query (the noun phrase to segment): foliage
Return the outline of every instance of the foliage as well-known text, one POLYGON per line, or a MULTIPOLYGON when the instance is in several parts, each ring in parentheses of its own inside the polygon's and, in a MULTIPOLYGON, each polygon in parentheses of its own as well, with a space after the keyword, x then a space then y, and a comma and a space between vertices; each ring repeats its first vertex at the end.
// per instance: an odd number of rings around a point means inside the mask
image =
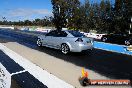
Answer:
POLYGON ((130 20, 131 17, 132 19, 132 0, 115 0, 114 6, 110 1, 111 0, 101 0, 100 4, 96 2, 92 3, 91 4, 89 0, 85 0, 85 2, 81 4, 79 1, 80 0, 51 0, 51 2, 53 6, 53 17, 45 17, 42 19, 36 19, 32 21, 27 20, 23 21, 15 22, 7 21, 5 17, 4 16, 3 21, 0 21, 0 24, 9 25, 28 25, 47 26, 55 26, 58 30, 62 28, 63 27, 65 27, 76 30, 81 30, 87 32, 88 32, 91 30, 95 30, 98 32, 104 33, 102 32, 113 33, 120 32, 127 33, 130 29, 129 25, 132 24, 132 23, 130 20))
POLYGON ((130 29, 129 30, 129 25, 131 22, 129 21, 131 16, 132 16, 132 9, 129 8, 132 6, 132 1, 129 0, 127 3, 127 0, 116 0, 115 5, 114 7, 111 2, 108 0, 101 0, 101 2, 99 3, 94 3, 90 4, 89 1, 90 0, 85 0, 85 3, 80 6, 80 20, 81 22, 79 27, 78 28, 78 29, 82 29, 84 31, 88 32, 89 30, 93 30, 93 29, 98 31, 99 32, 104 32, 111 33, 120 32, 127 33, 130 29))
POLYGON ((78 9, 80 5, 80 4, 79 0, 51 0, 53 7, 53 13, 54 17, 53 22, 55 26, 57 29, 61 29, 63 27, 69 27, 73 28, 74 27, 75 29, 78 23, 79 18, 78 20, 78 13, 79 15, 78 9))
POLYGON ((11 25, 24 26, 53 26, 52 21, 53 17, 48 17, 46 16, 42 19, 36 19, 32 21, 28 20, 20 21, 12 21, 14 22, 5 20, 4 21, 0 21, 0 25, 11 25))

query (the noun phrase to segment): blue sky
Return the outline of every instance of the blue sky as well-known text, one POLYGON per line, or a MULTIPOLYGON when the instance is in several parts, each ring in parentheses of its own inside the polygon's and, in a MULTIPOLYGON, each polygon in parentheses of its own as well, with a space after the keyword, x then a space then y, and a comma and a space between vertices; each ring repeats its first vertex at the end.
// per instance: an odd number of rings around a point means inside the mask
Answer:
MULTIPOLYGON (((0 0, 0 20, 3 20, 2 17, 6 17, 7 20, 16 21, 21 20, 25 20, 27 19, 32 20, 36 18, 43 18, 45 16, 51 16, 52 14, 52 9, 51 0, 0 0)), ((94 1, 100 1, 98 0, 91 0, 94 1)), ((82 2, 83 2, 83 0, 79 0, 82 2)))

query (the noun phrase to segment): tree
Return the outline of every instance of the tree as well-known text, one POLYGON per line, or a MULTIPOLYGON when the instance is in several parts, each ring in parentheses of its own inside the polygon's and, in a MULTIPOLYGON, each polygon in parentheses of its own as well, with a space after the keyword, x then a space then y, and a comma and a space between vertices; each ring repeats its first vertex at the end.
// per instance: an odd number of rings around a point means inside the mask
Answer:
MULTIPOLYGON (((132 18, 132 0, 126 0, 125 5, 126 3, 126 19, 128 20, 128 24, 130 27, 130 23, 132 26, 132 20, 131 22, 132 18)), ((129 27, 129 32, 130 30, 132 34, 132 28, 129 27)))
POLYGON ((75 19, 77 18, 78 12, 77 13, 78 9, 78 6, 79 8, 80 4, 79 0, 51 0, 51 2, 53 6, 53 13, 54 17, 53 22, 55 26, 58 30, 62 28, 63 27, 68 27, 69 25, 75 27, 76 23, 75 19))
POLYGON ((94 10, 92 6, 91 4, 90 6, 89 0, 85 0, 85 3, 81 5, 79 9, 80 11, 81 12, 77 15, 79 15, 79 19, 80 21, 78 26, 80 26, 77 28, 83 31, 88 32, 90 31, 90 29, 94 28, 94 19, 93 21, 94 14, 94 10))
POLYGON ((33 25, 31 24, 33 23, 29 20, 25 20, 24 23, 24 25, 29 26, 33 25))
POLYGON ((119 32, 128 33, 129 27, 129 20, 131 15, 129 14, 131 14, 131 10, 129 9, 131 9, 129 5, 131 4, 131 0, 128 2, 128 0, 116 0, 115 3, 116 1, 115 6, 113 21, 114 24, 113 24, 115 28, 115 31, 119 32))

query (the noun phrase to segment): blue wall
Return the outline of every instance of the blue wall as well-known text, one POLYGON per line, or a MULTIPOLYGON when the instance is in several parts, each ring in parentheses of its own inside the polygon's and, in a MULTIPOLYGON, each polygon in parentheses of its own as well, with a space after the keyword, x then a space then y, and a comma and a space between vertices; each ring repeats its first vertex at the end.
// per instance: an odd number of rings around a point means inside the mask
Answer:
POLYGON ((126 50, 127 46, 123 45, 112 44, 108 43, 100 42, 95 41, 94 44, 95 49, 96 48, 105 50, 119 53, 130 55, 132 55, 132 51, 128 51, 126 50))

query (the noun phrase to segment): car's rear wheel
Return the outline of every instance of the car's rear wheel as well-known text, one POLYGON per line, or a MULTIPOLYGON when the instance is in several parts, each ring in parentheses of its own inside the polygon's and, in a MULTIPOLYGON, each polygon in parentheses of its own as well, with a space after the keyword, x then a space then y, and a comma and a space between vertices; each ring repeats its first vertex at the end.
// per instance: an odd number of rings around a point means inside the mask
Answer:
POLYGON ((42 42, 41 39, 38 38, 37 43, 37 44, 40 48, 42 46, 42 42))
POLYGON ((125 41, 125 45, 128 45, 126 46, 130 45, 130 41, 126 40, 125 41))
POLYGON ((104 42, 106 42, 107 41, 107 37, 103 37, 102 40, 104 42))
POLYGON ((68 54, 70 51, 70 49, 68 45, 64 43, 64 44, 61 45, 61 52, 64 54, 68 54))

